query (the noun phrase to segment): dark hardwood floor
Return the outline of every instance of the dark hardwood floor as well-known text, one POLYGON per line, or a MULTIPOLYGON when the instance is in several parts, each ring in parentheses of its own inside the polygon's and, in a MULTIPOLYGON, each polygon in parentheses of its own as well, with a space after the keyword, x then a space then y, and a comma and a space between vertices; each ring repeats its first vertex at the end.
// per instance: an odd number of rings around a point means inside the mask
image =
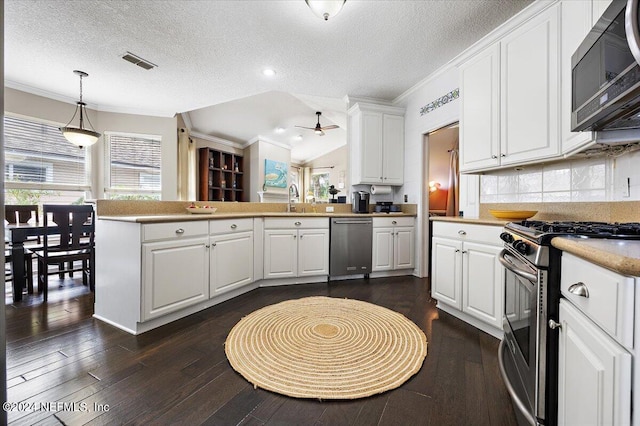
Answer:
POLYGON ((516 421, 510 400, 498 372, 496 339, 437 309, 429 293, 428 280, 411 277, 398 277, 278 287, 261 288, 201 312, 139 336, 133 336, 92 318, 94 295, 71 283, 57 292, 51 288, 49 304, 43 305, 35 295, 19 304, 6 306, 8 401, 22 404, 23 411, 9 411, 10 424, 75 425, 91 424, 278 425, 515 425, 516 421), (399 388, 373 397, 348 401, 299 400, 255 389, 230 367, 225 357, 223 344, 230 329, 244 316, 258 308, 284 300, 314 295, 360 299, 398 311, 414 321, 425 332, 428 342, 428 354, 421 371, 399 388))

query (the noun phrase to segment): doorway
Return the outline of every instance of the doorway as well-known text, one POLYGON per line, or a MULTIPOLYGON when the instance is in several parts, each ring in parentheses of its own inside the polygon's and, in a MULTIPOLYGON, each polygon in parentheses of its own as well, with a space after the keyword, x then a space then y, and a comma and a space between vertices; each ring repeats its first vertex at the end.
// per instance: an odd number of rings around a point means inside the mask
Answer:
POLYGON ((459 212, 459 184, 458 151, 459 129, 457 122, 446 127, 441 128, 427 135, 428 162, 426 175, 427 179, 425 187, 428 193, 429 216, 457 216, 459 212))

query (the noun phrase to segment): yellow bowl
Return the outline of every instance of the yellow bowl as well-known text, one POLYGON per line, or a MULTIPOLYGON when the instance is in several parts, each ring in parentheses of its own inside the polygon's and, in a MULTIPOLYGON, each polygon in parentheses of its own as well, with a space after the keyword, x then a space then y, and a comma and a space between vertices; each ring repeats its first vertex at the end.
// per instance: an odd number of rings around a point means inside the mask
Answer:
POLYGON ((489 210, 490 214, 496 218, 501 219, 509 220, 516 219, 527 219, 533 217, 538 211, 516 210, 489 210))

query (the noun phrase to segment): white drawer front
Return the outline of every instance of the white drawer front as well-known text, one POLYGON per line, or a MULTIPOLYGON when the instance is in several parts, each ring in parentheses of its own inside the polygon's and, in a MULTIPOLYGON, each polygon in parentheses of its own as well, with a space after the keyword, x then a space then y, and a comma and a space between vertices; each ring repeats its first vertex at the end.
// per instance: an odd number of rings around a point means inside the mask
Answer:
POLYGON ((144 224, 142 227, 142 238, 144 242, 168 239, 173 238, 181 238, 204 235, 205 237, 208 233, 208 221, 204 220, 200 221, 176 222, 150 224, 144 224))
POLYGON ((454 222, 449 222, 433 221, 433 235, 437 236, 471 241, 482 242, 489 244, 494 244, 503 245, 502 241, 499 236, 503 230, 502 226, 474 224, 454 222))
POLYGON ((245 218, 241 219, 236 219, 214 220, 209 221, 209 231, 211 235, 218 234, 224 234, 229 233, 249 231, 253 230, 253 218, 245 218))
POLYGON ((373 227, 385 227, 402 226, 406 227, 407 226, 414 226, 415 218, 411 217, 373 217, 373 227))
POLYGON ((629 349, 633 348, 634 290, 634 278, 626 277, 564 252, 562 258, 562 266, 561 289, 562 295, 583 312, 618 342, 629 349), (588 297, 581 296, 573 293, 568 289, 574 285, 574 292, 584 286, 588 292, 588 297))
POLYGON ((329 218, 315 217, 316 218, 296 217, 290 217, 286 218, 266 218, 264 223, 265 229, 320 229, 329 228, 329 218))

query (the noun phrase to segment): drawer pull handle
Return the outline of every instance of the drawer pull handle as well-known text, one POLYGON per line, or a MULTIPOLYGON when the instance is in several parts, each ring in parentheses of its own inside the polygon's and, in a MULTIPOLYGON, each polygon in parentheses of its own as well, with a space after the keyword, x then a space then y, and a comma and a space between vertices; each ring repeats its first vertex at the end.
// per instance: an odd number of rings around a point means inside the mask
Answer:
POLYGON ((465 235, 467 234, 466 231, 462 230, 459 230, 458 233, 460 235, 465 235))
POLYGON ((212 247, 216 247, 217 243, 212 243, 211 245, 212 247))
POLYGON ((463 249, 462 254, 466 254, 469 252, 465 250, 464 251, 463 249))
POLYGON ((185 230, 181 228, 178 229, 174 232, 179 235, 184 234, 185 230))
POLYGON ((568 287, 568 291, 573 294, 579 296, 587 298, 589 298, 589 292, 587 286, 582 282, 578 282, 568 287))
POLYGON ((548 322, 548 324, 549 328, 554 330, 557 329, 562 329, 562 325, 560 323, 553 321, 555 320, 550 319, 548 322))
POLYGON ((392 224, 395 225, 397 224, 397 221, 393 220, 395 221, 392 221, 392 224))
POLYGON ((301 224, 302 223, 298 221, 294 223, 296 226, 300 226, 301 224))
POLYGON ((456 248, 455 253, 458 253, 462 250, 457 249, 456 248))
POLYGON ((237 227, 237 225, 236 224, 232 224, 230 227, 232 228, 230 229, 236 229, 237 227))

